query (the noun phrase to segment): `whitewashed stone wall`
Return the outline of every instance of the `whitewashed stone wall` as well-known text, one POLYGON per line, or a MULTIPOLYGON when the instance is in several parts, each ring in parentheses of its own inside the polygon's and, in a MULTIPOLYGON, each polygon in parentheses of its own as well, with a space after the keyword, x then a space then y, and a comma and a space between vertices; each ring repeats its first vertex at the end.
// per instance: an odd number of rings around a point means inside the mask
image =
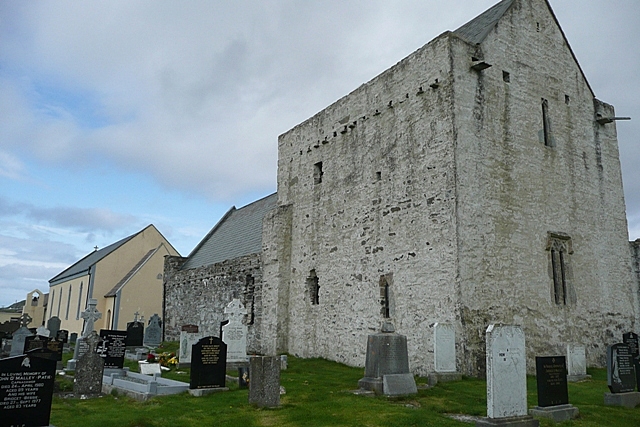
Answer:
POLYGON ((521 325, 526 335, 530 373, 535 354, 563 354, 566 342, 585 345, 589 365, 604 366, 606 345, 619 341, 623 330, 633 328, 637 308, 628 260, 627 227, 615 123, 600 125, 595 122, 596 112, 614 117, 614 108, 595 99, 544 0, 517 1, 480 48, 456 39, 452 40, 455 76, 455 127, 457 131, 456 158, 457 171, 459 274, 466 367, 465 372, 482 374, 483 340, 480 331, 489 323, 498 322, 521 325), (573 251, 566 260, 568 265, 569 300, 566 305, 555 304, 550 257, 547 247, 549 232, 564 233, 570 237, 573 251), (543 144, 542 98, 547 100, 553 148, 543 144), (472 55, 493 66, 479 73, 468 69, 472 55))
POLYGON ((632 330, 637 314, 637 287, 632 277, 615 123, 601 125, 594 122, 596 112, 612 117, 614 108, 595 99, 544 0, 517 1, 482 45, 471 45, 454 34, 446 32, 390 69, 279 137, 278 188, 279 209, 265 219, 263 240, 264 288, 263 351, 268 354, 285 351, 305 357, 323 357, 356 366, 364 366, 367 335, 377 331, 383 318, 380 308, 380 277, 390 283, 390 316, 398 332, 407 336, 411 371, 424 375, 433 369, 433 345, 430 328, 436 321, 455 324, 460 371, 482 377, 485 372, 485 329, 491 322, 521 325, 526 337, 530 373, 535 355, 553 352, 563 354, 567 342, 584 344, 589 364, 603 366, 606 345, 617 341, 624 330, 632 330), (568 291, 566 304, 556 304, 548 245, 552 235, 569 237, 570 254, 566 258, 568 291), (542 99, 547 99, 551 148, 543 143, 542 99), (318 304, 309 289, 311 270, 319 279, 318 304), (471 70, 472 60, 484 60, 493 66, 483 71, 471 70))
POLYGON ((181 325, 190 324, 198 325, 200 336, 220 336, 220 323, 226 319, 223 309, 235 298, 239 298, 249 311, 244 322, 248 324, 247 351, 251 353, 258 353, 260 348, 260 332, 262 285, 262 272, 260 254, 255 254, 194 269, 181 270, 180 267, 187 258, 177 257, 166 257, 164 273, 164 316, 165 340, 180 340, 181 325), (254 278, 254 309, 253 323, 251 323, 251 313, 252 297, 247 291, 246 282, 247 274, 254 278))

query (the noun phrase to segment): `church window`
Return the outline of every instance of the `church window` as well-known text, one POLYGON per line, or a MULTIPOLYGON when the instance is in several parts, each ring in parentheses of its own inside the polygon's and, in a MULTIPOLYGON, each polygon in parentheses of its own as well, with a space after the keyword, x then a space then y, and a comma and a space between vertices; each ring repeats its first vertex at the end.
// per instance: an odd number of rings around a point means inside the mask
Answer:
POLYGON ((39 295, 34 295, 31 301, 31 306, 37 306, 38 304, 39 299, 39 295))
POLYGON ((323 168, 323 164, 322 162, 318 162, 314 164, 314 184, 318 184, 322 183, 323 173, 324 175, 323 168))
POLYGON ((382 317, 386 319, 391 317, 390 302, 390 286, 386 276, 381 276, 379 284, 380 291, 380 295, 381 313, 382 317))
POLYGON ((58 301, 57 312, 56 316, 59 317, 60 315, 60 310, 61 302, 62 292, 60 292, 59 295, 58 301))
POLYGON ((381 172, 379 171, 377 172, 376 173, 376 180, 379 181, 382 179, 381 172))
POLYGON ((510 73, 506 71, 503 71, 503 81, 509 83, 510 81, 510 73))
POLYGON ((77 321, 80 317, 81 304, 83 288, 83 282, 81 282, 79 290, 79 293, 77 307, 76 319, 77 321))
POLYGON ((69 314, 70 305, 71 299, 72 290, 72 286, 70 285, 69 287, 67 304, 66 309, 65 320, 68 320, 69 314))
POLYGON ((553 144, 551 136, 551 128, 550 124, 548 106, 548 102, 546 99, 542 99, 542 108, 543 130, 543 137, 545 146, 553 147, 553 144))
POLYGON ((569 105, 570 103, 570 96, 565 94, 565 104, 569 105))
POLYGON ((49 313, 49 317, 50 319, 53 315, 53 308, 55 293, 55 289, 51 291, 51 297, 50 302, 51 300, 51 309, 49 313))
POLYGON ((245 306, 249 308, 249 318, 248 324, 250 325, 254 324, 255 320, 255 278, 251 275, 247 275, 245 281, 245 306))
POLYGON ((311 305, 319 305, 319 279, 317 276, 315 269, 311 270, 307 279, 307 286, 310 297, 311 305))
POLYGON ((571 238, 565 234, 553 233, 549 233, 547 248, 549 252, 550 272, 552 277, 553 287, 553 296, 554 300, 557 305, 567 305, 571 302, 570 293, 571 288, 570 285, 570 254, 573 252, 571 238))

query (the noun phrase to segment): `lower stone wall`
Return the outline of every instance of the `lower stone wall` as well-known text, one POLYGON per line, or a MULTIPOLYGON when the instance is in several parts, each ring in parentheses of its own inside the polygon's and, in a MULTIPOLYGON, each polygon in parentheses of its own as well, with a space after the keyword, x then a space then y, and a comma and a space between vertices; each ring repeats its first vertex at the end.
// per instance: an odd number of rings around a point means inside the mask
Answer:
POLYGON ((164 326, 165 341, 175 341, 179 339, 181 326, 187 324, 198 324, 200 332, 215 336, 220 336, 220 323, 225 320, 224 309, 234 297, 240 299, 247 310, 245 321, 248 326, 247 349, 248 353, 259 353, 261 339, 260 334, 262 286, 262 265, 260 254, 253 254, 222 262, 193 269, 180 270, 187 258, 177 257, 166 257, 164 269, 164 326))
MULTIPOLYGON (((640 292, 640 238, 632 242, 630 242, 630 246, 632 262, 632 268, 634 275, 635 280, 636 278, 636 283, 639 294, 640 292)), ((639 299, 640 301, 640 294, 639 299)))

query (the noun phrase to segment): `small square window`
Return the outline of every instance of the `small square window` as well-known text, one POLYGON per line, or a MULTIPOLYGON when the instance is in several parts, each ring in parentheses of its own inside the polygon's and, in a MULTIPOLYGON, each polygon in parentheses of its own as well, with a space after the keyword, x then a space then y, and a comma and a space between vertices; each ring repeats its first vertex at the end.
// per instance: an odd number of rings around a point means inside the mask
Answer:
POLYGON ((323 162, 319 162, 314 164, 314 184, 319 184, 322 182, 323 174, 323 162))

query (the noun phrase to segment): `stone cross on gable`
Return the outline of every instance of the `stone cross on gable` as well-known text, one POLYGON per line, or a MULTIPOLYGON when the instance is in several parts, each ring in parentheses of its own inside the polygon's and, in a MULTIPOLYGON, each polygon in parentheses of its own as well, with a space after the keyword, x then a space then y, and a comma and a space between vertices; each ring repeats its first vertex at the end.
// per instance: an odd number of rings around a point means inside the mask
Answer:
POLYGON ((138 322, 138 319, 139 313, 137 310, 134 314, 134 322, 138 322))
POLYGON ((32 320, 31 316, 27 313, 23 313, 20 317, 20 326, 23 327, 27 327, 28 324, 32 322, 32 320))
POLYGON ((89 336, 94 329, 94 322, 102 317, 102 314, 96 309, 97 301, 96 299, 89 299, 89 307, 80 315, 85 321, 85 327, 81 336, 85 337, 89 336))
POLYGON ((224 313, 227 314, 230 322, 237 322, 241 323, 243 319, 247 312, 242 304, 239 299, 234 299, 224 308, 224 313))

